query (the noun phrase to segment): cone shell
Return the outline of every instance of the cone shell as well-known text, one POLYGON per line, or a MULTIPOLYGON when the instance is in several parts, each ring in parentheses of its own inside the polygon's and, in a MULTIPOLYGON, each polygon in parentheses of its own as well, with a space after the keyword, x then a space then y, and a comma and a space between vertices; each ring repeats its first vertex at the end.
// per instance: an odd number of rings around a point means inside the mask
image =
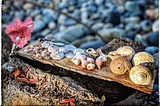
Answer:
POLYGON ((154 57, 148 53, 146 52, 139 52, 135 54, 133 58, 133 64, 136 65, 142 64, 145 63, 149 63, 153 64, 154 62, 154 57))
POLYGON ((99 68, 97 69, 101 69, 102 65, 103 65, 103 61, 101 57, 97 57, 99 58, 96 58, 96 66, 99 68))
POLYGON ((136 84, 146 85, 150 84, 150 83, 152 79, 152 75, 150 70, 148 70, 150 69, 146 67, 141 65, 136 65, 138 66, 134 66, 130 71, 129 76, 132 82, 134 82, 136 84))
POLYGON ((132 67, 130 62, 124 58, 123 57, 120 57, 113 59, 110 64, 110 69, 114 74, 121 75, 125 73, 125 72, 130 70, 131 68, 132 67))

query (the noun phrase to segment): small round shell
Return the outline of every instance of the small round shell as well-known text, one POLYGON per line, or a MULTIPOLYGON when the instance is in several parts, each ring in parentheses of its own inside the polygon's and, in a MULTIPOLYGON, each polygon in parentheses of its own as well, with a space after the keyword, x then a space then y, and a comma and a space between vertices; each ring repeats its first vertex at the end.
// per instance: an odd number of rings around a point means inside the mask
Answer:
POLYGON ((97 69, 101 69, 101 68, 103 64, 103 61, 101 57, 97 57, 99 58, 96 58, 96 62, 95 62, 97 67, 99 68, 97 69))
POLYGON ((48 49, 49 52, 53 53, 58 51, 58 47, 54 46, 49 46, 48 49))
POLYGON ((139 52, 135 54, 133 58, 133 64, 136 65, 142 64, 145 63, 149 63, 153 64, 154 62, 154 57, 148 53, 146 52, 139 52))
POLYGON ((95 64, 91 63, 90 63, 88 64, 87 65, 87 70, 93 70, 95 68, 95 64))
POLYGON ((141 65, 136 65, 138 66, 134 66, 130 71, 129 76, 132 82, 134 82, 136 84, 146 85, 150 84, 150 83, 152 79, 152 75, 149 69, 148 68, 141 65))
POLYGON ((88 63, 88 61, 87 60, 83 60, 82 62, 81 60, 81 64, 82 68, 86 68, 88 63))
POLYGON ((94 59, 90 57, 87 57, 87 61, 90 63, 94 63, 94 59))
POLYGON ((130 70, 132 66, 131 67, 131 63, 124 58, 123 57, 120 57, 113 59, 110 64, 110 69, 114 74, 121 75, 125 73, 125 72, 130 70))
POLYGON ((72 58, 72 60, 71 61, 76 65, 78 65, 82 62, 78 59, 72 58))

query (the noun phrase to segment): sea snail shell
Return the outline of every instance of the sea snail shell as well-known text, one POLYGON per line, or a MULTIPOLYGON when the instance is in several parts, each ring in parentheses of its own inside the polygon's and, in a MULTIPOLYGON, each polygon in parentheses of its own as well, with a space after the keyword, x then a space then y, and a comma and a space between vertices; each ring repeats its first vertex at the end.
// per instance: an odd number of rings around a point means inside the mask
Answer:
POLYGON ((130 62, 128 61, 123 57, 120 57, 113 59, 110 64, 110 69, 114 74, 121 75, 125 73, 125 72, 130 70, 131 68, 132 67, 130 62))
POLYGON ((130 60, 131 60, 133 56, 135 53, 134 49, 132 47, 128 46, 124 46, 117 49, 117 50, 109 53, 109 55, 121 56, 125 56, 126 57, 127 55, 127 59, 130 60))
POLYGON ((141 65, 136 65, 138 66, 134 66, 130 71, 129 76, 132 82, 134 82, 136 84, 146 85, 150 84, 150 83, 152 79, 152 75, 149 69, 148 68, 141 65))
POLYGON ((96 62, 95 62, 97 67, 99 68, 97 69, 101 69, 102 65, 103 65, 103 61, 101 57, 99 56, 100 57, 96 58, 96 62))
POLYGON ((95 68, 95 64, 91 63, 90 63, 88 64, 87 65, 87 70, 93 70, 95 68))
POLYGON ((154 63, 154 57, 148 53, 146 52, 139 52, 135 54, 133 58, 133 63, 134 65, 138 65, 144 63, 154 63))
POLYGON ((89 48, 86 50, 86 54, 87 52, 89 56, 93 57, 97 57, 98 55, 98 54, 93 48, 89 48))

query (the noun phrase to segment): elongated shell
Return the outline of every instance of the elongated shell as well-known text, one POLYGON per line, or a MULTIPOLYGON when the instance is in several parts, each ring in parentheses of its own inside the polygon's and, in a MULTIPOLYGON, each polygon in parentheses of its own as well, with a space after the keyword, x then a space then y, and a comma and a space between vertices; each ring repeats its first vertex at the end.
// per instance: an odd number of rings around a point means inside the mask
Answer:
POLYGON ((148 53, 146 52, 139 52, 135 54, 133 58, 133 63, 134 65, 138 65, 144 63, 152 63, 153 65, 154 61, 154 57, 148 53))
POLYGON ((110 64, 110 69, 114 74, 121 75, 125 73, 125 72, 130 70, 131 68, 132 67, 130 62, 124 58, 123 57, 120 57, 113 59, 110 64))
POLYGON ((98 59, 97 57, 95 62, 98 69, 102 69, 101 68, 103 64, 103 61, 101 57, 99 55, 98 59))
POLYGON ((152 79, 152 75, 149 69, 148 68, 141 65, 136 65, 138 66, 134 66, 130 71, 129 76, 132 82, 134 82, 136 84, 146 85, 150 84, 150 83, 152 79))

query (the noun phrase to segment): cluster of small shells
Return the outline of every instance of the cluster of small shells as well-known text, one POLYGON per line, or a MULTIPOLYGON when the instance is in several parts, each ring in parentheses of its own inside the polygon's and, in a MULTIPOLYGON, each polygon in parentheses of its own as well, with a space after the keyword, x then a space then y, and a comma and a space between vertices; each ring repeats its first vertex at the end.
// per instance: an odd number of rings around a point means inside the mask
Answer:
POLYGON ((141 52, 135 53, 134 49, 132 47, 128 46, 124 46, 119 48, 115 51, 109 52, 107 56, 111 58, 112 60, 110 64, 110 68, 111 72, 117 75, 122 75, 126 72, 128 71, 129 72, 129 76, 132 82, 136 83, 134 84, 146 85, 150 84, 150 83, 152 79, 152 73, 149 67, 144 66, 145 63, 154 64, 155 60, 154 60, 153 56, 146 52, 141 52), (133 64, 133 68, 132 66, 133 64))
POLYGON ((101 69, 104 62, 111 60, 110 64, 110 68, 111 72, 117 75, 122 75, 126 73, 127 72, 129 72, 129 76, 132 82, 133 82, 136 84, 147 85, 151 83, 152 77, 151 70, 142 64, 145 63, 151 63, 153 64, 155 60, 154 60, 153 56, 146 52, 141 52, 135 53, 134 49, 132 47, 128 46, 124 46, 119 48, 115 51, 110 52, 107 54, 101 53, 103 52, 99 49, 95 50, 92 48, 85 50, 78 48, 72 45, 66 45, 62 43, 56 43, 49 41, 45 41, 40 44, 35 44, 34 46, 24 49, 24 52, 27 53, 32 52, 32 54, 35 54, 36 58, 43 58, 47 60, 51 59, 58 60, 65 58, 65 57, 70 59, 75 65, 80 66, 84 69, 90 70, 94 70, 96 68, 101 69), (132 66, 133 64, 133 68, 132 66))

